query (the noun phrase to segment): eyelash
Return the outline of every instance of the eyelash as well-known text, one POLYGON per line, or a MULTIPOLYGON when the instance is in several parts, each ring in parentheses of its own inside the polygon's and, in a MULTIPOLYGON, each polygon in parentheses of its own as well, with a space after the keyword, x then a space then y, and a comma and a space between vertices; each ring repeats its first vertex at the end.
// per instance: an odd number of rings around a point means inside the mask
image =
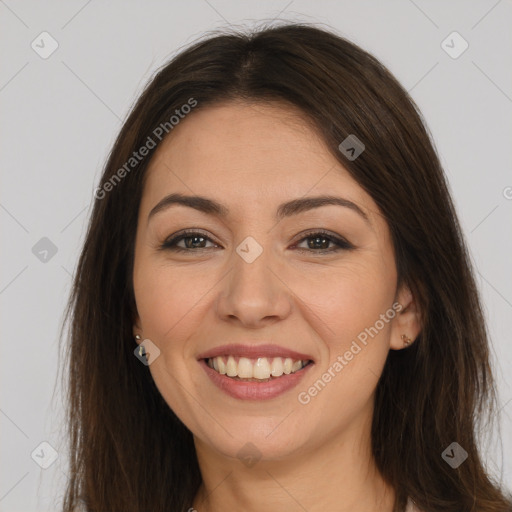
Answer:
MULTIPOLYGON (((337 248, 325 249, 320 250, 304 248, 294 249, 303 252, 308 252, 312 253, 325 254, 337 252, 341 250, 349 250, 354 248, 354 246, 342 238, 334 235, 327 231, 321 229, 306 233, 304 237, 300 239, 297 243, 298 244, 308 239, 313 239, 320 236, 339 246, 337 248)), ((210 248, 187 248, 177 247, 176 244, 182 240, 199 236, 210 242, 215 243, 207 236, 200 232, 192 230, 185 230, 165 241, 160 247, 161 250, 169 250, 175 252, 189 252, 206 250, 210 248)))

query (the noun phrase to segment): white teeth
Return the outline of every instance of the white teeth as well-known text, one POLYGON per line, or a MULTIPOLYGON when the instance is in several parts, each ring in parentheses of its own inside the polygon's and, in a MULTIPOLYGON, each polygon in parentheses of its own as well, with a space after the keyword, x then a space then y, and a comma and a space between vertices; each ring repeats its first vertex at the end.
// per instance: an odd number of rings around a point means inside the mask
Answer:
POLYGON ((237 373, 238 377, 243 378, 253 378, 253 366, 251 362, 248 358, 242 357, 240 357, 238 364, 238 369, 237 373))
POLYGON ((274 358, 271 367, 271 375, 275 377, 280 377, 283 373, 283 363, 282 358, 274 358))
POLYGON ((222 358, 215 358, 216 362, 217 360, 218 368, 218 372, 221 374, 226 374, 226 364, 223 360, 222 358))
POLYGON ((302 367, 302 361, 294 361, 291 368, 291 372, 294 372, 301 369, 302 367))
POLYGON ((233 356, 229 356, 227 361, 226 368, 226 373, 229 377, 233 377, 237 376, 238 368, 238 366, 233 356))
POLYGON ((256 362, 253 367, 253 377, 259 379, 266 379, 270 378, 270 366, 267 358, 258 358, 256 362))
POLYGON ((266 380, 272 377, 281 377, 283 373, 287 375, 298 371, 304 367, 310 361, 294 360, 291 358, 286 358, 276 357, 271 359, 264 357, 260 357, 254 360, 245 357, 241 357, 237 360, 232 356, 228 356, 226 360, 221 356, 213 358, 209 358, 207 361, 208 366, 214 369, 219 373, 231 377, 238 377, 242 379, 251 379, 266 380))

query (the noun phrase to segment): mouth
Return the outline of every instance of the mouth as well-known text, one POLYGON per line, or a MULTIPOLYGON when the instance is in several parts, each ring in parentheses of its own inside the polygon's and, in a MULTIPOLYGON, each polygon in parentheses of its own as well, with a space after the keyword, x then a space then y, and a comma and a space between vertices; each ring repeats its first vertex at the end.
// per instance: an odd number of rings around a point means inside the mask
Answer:
POLYGON ((274 345, 248 345, 232 344, 217 347, 199 355, 197 359, 199 363, 212 383, 219 389, 235 399, 260 401, 275 398, 282 394, 295 388, 316 363, 312 356, 274 345))
POLYGON ((218 373, 234 380, 249 382, 268 382, 279 378, 284 375, 294 374, 301 371, 307 366, 313 363, 313 360, 294 359, 290 357, 262 357, 252 358, 229 355, 208 358, 204 358, 206 365, 218 373))

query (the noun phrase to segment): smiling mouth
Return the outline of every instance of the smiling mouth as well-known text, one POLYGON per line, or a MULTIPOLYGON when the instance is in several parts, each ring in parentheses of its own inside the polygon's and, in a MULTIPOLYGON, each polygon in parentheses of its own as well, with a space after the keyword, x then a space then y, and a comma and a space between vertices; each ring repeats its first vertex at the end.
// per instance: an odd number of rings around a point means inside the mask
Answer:
POLYGON ((287 375, 296 373, 300 371, 305 367, 313 363, 311 360, 298 360, 290 358, 276 357, 271 358, 263 357, 254 358, 238 357, 230 355, 208 358, 204 359, 207 365, 218 373, 226 376, 235 380, 250 382, 266 382, 277 379, 283 375, 287 375))

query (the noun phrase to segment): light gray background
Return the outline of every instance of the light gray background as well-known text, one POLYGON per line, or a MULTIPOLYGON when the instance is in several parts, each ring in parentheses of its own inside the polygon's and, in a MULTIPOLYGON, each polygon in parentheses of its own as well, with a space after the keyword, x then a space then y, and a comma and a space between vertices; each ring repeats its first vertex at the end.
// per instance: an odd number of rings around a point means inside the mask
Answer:
POLYGON ((512 307, 512 151, 512 4, 510 0, 444 1, 409 0, 379 1, 275 1, 193 0, 188 2, 88 1, 47 2, 0 0, 1 67, 0 74, 2 187, 0 201, 0 220, 3 238, 0 273, 0 300, 2 316, 2 343, 0 413, 1 443, 0 510, 4 512, 56 510, 61 500, 67 467, 65 445, 62 435, 62 392, 58 380, 58 336, 64 307, 93 199, 92 195, 110 147, 131 105, 156 68, 207 30, 229 25, 250 26, 262 18, 326 23, 382 60, 410 92, 426 118, 447 174, 473 258, 489 324, 502 418, 503 446, 495 442, 483 452, 496 474, 512 489, 512 344, 510 334, 512 307), (60 457, 47 469, 41 469, 30 456, 43 440, 56 449, 60 457), (50 33, 60 46, 48 59, 42 59, 30 46, 44 30, 50 33), (444 51, 440 43, 453 31, 458 31, 470 47, 455 60, 444 51), (45 263, 39 260, 31 249, 43 237, 48 237, 59 251, 45 263))

